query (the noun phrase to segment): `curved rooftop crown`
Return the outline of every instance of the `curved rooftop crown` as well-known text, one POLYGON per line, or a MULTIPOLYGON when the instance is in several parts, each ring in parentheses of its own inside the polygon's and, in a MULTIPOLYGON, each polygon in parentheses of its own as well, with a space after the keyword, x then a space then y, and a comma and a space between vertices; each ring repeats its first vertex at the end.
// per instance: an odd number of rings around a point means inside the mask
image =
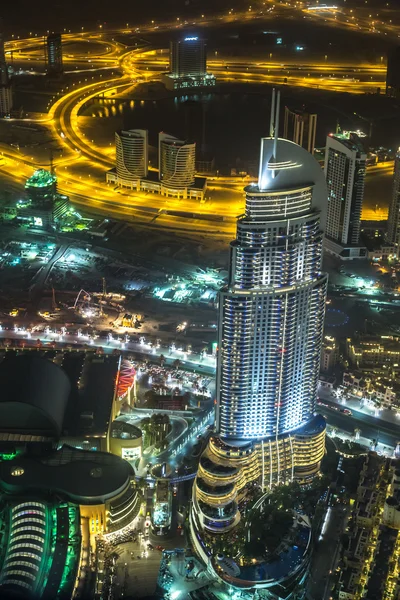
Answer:
POLYGON ((262 194, 266 196, 278 194, 308 187, 313 188, 311 207, 321 212, 322 229, 324 229, 327 200, 327 191, 325 179, 322 169, 314 157, 306 150, 293 142, 280 138, 276 140, 272 137, 261 138, 260 162, 258 184, 245 188, 248 195, 252 193, 262 194))

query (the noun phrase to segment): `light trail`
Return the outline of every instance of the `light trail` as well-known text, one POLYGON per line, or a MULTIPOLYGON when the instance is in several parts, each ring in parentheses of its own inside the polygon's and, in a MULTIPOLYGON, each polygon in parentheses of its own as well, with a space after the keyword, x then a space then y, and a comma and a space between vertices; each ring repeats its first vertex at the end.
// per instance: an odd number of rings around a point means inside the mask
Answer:
MULTIPOLYGON (((201 235, 233 235, 236 218, 244 210, 243 187, 250 182, 237 178, 221 178, 208 181, 210 200, 203 204, 190 200, 179 200, 131 190, 117 190, 103 182, 105 170, 114 166, 114 159, 109 149, 95 144, 79 127, 79 112, 85 104, 103 93, 119 92, 132 86, 139 79, 157 79, 166 66, 166 52, 141 48, 129 49, 121 43, 108 39, 114 34, 142 35, 158 29, 167 31, 176 28, 176 22, 133 29, 106 32, 67 33, 62 36, 72 47, 66 58, 68 63, 87 62, 89 55, 82 48, 82 44, 97 44, 96 50, 90 53, 90 62, 111 69, 119 66, 123 75, 107 74, 100 79, 85 80, 64 91, 49 109, 48 117, 36 120, 51 128, 53 135, 66 150, 62 161, 55 161, 60 191, 70 196, 73 203, 90 211, 125 219, 144 226, 153 228, 168 227, 181 232, 195 231, 201 235), (212 221, 215 217, 220 218, 219 222, 212 221)), ((384 83, 385 65, 340 63, 334 61, 306 62, 300 54, 283 65, 279 60, 257 61, 239 57, 225 59, 221 57, 209 61, 210 68, 221 82, 248 83, 266 83, 349 92, 354 94, 374 91, 384 83)), ((24 58, 39 59, 43 51, 41 39, 33 37, 23 40, 12 40, 6 44, 6 50, 24 58)), ((8 150, 5 154, 8 161, 17 161, 18 169, 13 172, 13 180, 21 181, 31 166, 36 168, 37 160, 17 156, 8 150)), ((363 210, 363 218, 385 219, 388 211, 377 207, 363 210)), ((224 22, 256 18, 245 11, 217 18, 224 22)), ((327 14, 323 11, 314 17, 318 20, 327 14)), ((271 2, 273 6, 286 10, 290 9, 271 2)), ((209 19, 202 21, 201 25, 214 22, 209 19)), ((345 20, 340 26, 349 27, 345 20)))

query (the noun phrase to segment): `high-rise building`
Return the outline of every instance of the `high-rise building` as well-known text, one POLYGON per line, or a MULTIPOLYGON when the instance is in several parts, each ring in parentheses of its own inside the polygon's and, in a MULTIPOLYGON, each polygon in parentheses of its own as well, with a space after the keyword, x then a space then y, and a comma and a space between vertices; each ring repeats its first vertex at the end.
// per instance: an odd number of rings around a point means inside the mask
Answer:
POLYGON ((47 72, 50 75, 60 75, 63 71, 62 43, 62 37, 60 33, 54 33, 47 36, 46 43, 47 72))
POLYGON ((9 77, 8 76, 8 72, 6 60, 5 55, 5 43, 4 36, 1 18, 0 20, 0 86, 4 86, 8 84, 9 77))
POLYGON ((188 143, 165 133, 161 132, 159 135, 159 178, 163 185, 170 188, 184 188, 193 185, 195 181, 195 165, 196 143, 188 143))
POLYGON ((187 37, 182 40, 174 41, 170 41, 170 71, 174 77, 199 76, 204 76, 207 71, 207 65, 206 44, 204 40, 198 37, 187 37))
POLYGON ((325 233, 325 247, 327 251, 343 259, 362 258, 366 256, 366 250, 360 243, 360 224, 364 192, 367 155, 359 133, 345 131, 341 133, 331 134, 327 137, 325 156, 325 173, 328 191, 327 219, 325 233))
POLYGON ((13 106, 13 91, 9 76, 5 53, 4 36, 1 18, 0 21, 0 117, 9 117, 13 106))
POLYGON ((6 85, 0 85, 0 117, 9 117, 13 106, 13 92, 11 82, 6 85))
POLYGON ((211 74, 207 73, 207 54, 206 41, 196 36, 188 36, 183 39, 170 42, 169 73, 165 74, 164 79, 167 88, 174 89, 189 87, 210 86, 215 85, 215 77, 211 74))
POLYGON ((106 181, 111 184, 130 188, 138 191, 158 193, 164 196, 186 199, 203 200, 208 181, 203 177, 195 177, 195 166, 196 144, 183 141, 164 133, 159 134, 158 156, 159 162, 159 173, 155 169, 148 171, 148 131, 139 129, 133 130, 115 132, 116 148, 116 167, 106 172, 106 181))
POLYGON ((392 193, 392 199, 389 207, 388 224, 388 241, 395 246, 396 255, 399 256, 400 246, 400 148, 396 154, 394 166, 394 175, 392 193))
POLYGON ((386 95, 390 97, 399 98, 400 96, 400 45, 390 51, 387 58, 387 65, 386 88, 386 95))
POLYGON ((285 109, 284 128, 283 138, 290 140, 303 147, 312 154, 314 154, 316 136, 317 114, 308 113, 302 110, 290 110, 286 105, 285 109))
POLYGON ((142 178, 147 177, 148 169, 148 130, 135 129, 133 130, 123 130, 115 133, 116 151, 116 171, 119 184, 129 187, 135 187, 138 181, 142 178))
MULTIPOLYGON (((262 139, 258 183, 245 187, 246 201, 245 214, 238 219, 236 239, 231 243, 230 267, 228 285, 220 291, 218 335, 216 430, 201 458, 193 492, 193 508, 191 514, 191 525, 197 551, 205 560, 203 544, 197 542, 202 532, 214 534, 223 533, 235 527, 241 517, 238 500, 245 498, 247 487, 256 481, 264 491, 274 485, 294 481, 309 481, 318 473, 325 446, 325 420, 315 413, 328 276, 322 272, 322 245, 327 191, 322 171, 317 162, 306 150, 290 141, 277 138, 277 116, 271 122, 271 137, 262 139)), ((279 95, 276 111, 279 115, 279 95)))

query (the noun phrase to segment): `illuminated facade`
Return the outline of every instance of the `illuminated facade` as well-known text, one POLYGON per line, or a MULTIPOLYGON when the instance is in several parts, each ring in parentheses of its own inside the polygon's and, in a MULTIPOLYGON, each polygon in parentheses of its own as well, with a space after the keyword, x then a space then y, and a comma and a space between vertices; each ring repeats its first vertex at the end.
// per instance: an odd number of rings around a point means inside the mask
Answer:
POLYGON ((115 133, 116 153, 116 171, 119 185, 130 187, 140 184, 140 179, 147 177, 148 167, 148 134, 147 130, 136 129, 136 130, 121 131, 115 133))
POLYGON ((187 37, 182 40, 174 41, 170 42, 170 64, 169 62, 170 71, 174 77, 197 76, 205 75, 207 70, 206 44, 204 40, 198 37, 194 36, 192 37, 187 37))
POLYGON ((159 133, 159 178, 163 186, 170 188, 185 188, 194 184, 195 180, 195 163, 196 143, 187 143, 172 136, 164 133, 159 133))
POLYGON ((8 73, 7 65, 5 55, 4 38, 4 34, 2 28, 2 23, 0 19, 0 86, 6 86, 9 80, 8 73))
POLYGON ((329 135, 327 138, 325 160, 325 173, 328 190, 328 202, 326 228, 325 249, 329 252, 343 259, 364 258, 367 253, 366 248, 360 246, 360 225, 365 183, 366 163, 367 156, 358 132, 344 132, 329 135))
POLYGON ((290 110, 286 105, 285 109, 284 128, 283 138, 290 140, 303 147, 312 154, 314 154, 316 137, 317 119, 317 114, 311 114, 301 110, 290 110))
POLYGON ((207 72, 207 53, 205 40, 195 36, 191 36, 184 39, 170 42, 170 49, 169 73, 163 74, 163 80, 168 90, 196 87, 214 86, 216 82, 215 77, 211 74, 207 72))
POLYGON ((9 76, 7 63, 5 58, 4 37, 1 19, 0 21, 0 117, 10 117, 13 103, 13 91, 9 76))
POLYGON ((8 530, 8 534, 2 545, 4 561, 0 568, 0 596, 5 598, 14 597, 22 598, 63 597, 71 597, 78 571, 81 554, 81 537, 79 508, 71 503, 31 500, 15 500, 3 507, 1 518, 8 530))
POLYGON ((395 251, 398 257, 399 254, 400 235, 400 149, 396 152, 392 193, 392 199, 389 207, 388 226, 388 240, 390 243, 395 245, 395 251))
POLYGON ((153 499, 151 518, 152 531, 157 535, 165 535, 169 530, 171 525, 172 511, 172 493, 170 487, 170 483, 168 479, 161 478, 156 481, 153 499))
POLYGON ((320 166, 306 150, 289 141, 272 137, 262 139, 258 185, 247 186, 245 214, 238 220, 236 240, 231 243, 230 272, 228 286, 220 292, 219 313, 219 350, 217 366, 217 386, 216 437, 212 437, 201 459, 193 493, 192 531, 224 532, 235 526, 240 519, 239 502, 245 497, 247 484, 258 481, 263 489, 293 480, 308 481, 318 472, 325 446, 325 420, 315 413, 327 284, 327 276, 321 272, 324 213, 326 202, 326 186, 320 166))
POLYGON ((58 75, 62 74, 63 70, 62 45, 62 37, 60 33, 54 33, 47 36, 46 44, 47 62, 47 73, 50 75, 58 75))
POLYGON ((185 199, 203 200, 207 185, 206 177, 195 177, 196 144, 183 141, 173 136, 163 133, 159 133, 158 149, 159 171, 152 170, 148 171, 148 132, 144 130, 131 130, 115 133, 116 145, 116 167, 106 173, 106 182, 146 193, 150 192, 159 194, 163 196, 185 199))

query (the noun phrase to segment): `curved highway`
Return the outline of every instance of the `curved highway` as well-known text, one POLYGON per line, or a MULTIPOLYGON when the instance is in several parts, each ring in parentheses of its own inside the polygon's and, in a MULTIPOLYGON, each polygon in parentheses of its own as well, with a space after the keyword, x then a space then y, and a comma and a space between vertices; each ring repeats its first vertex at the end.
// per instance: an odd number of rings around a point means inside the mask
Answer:
MULTIPOLYGON (((97 77, 62 91, 63 95, 49 107, 48 119, 37 119, 49 125, 60 142, 69 152, 63 160, 63 170, 57 169, 60 190, 71 197, 74 203, 86 209, 137 222, 147 227, 167 227, 183 233, 195 231, 201 235, 232 235, 236 218, 243 210, 243 187, 249 182, 238 179, 208 181, 207 202, 200 205, 198 201, 168 199, 152 194, 127 190, 117 190, 103 184, 105 171, 114 166, 113 157, 109 154, 110 148, 103 148, 87 138, 79 127, 79 111, 86 102, 104 92, 118 91, 133 85, 138 78, 157 78, 166 67, 166 52, 147 49, 142 37, 154 33, 173 31, 187 25, 212 26, 258 19, 262 22, 272 22, 276 16, 325 22, 329 26, 345 29, 357 29, 374 36, 398 37, 399 29, 393 18, 389 20, 389 10, 382 16, 369 14, 369 9, 350 9, 312 10, 292 7, 272 1, 260 7, 236 12, 232 9, 225 15, 202 15, 198 22, 188 23, 179 20, 163 23, 152 22, 145 26, 120 30, 96 31, 62 34, 72 53, 65 52, 67 63, 84 63, 93 62, 104 67, 120 69, 120 75, 102 73, 101 80, 97 77), (133 37, 140 36, 140 47, 130 49, 115 38, 123 39, 126 34, 131 44, 133 37), (94 44, 91 51, 85 51, 85 45, 94 44)), ((324 57, 320 62, 304 60, 301 52, 283 63, 271 53, 268 60, 258 61, 240 57, 225 58, 216 54, 209 61, 210 70, 215 72, 220 81, 275 83, 357 93, 369 92, 384 84, 385 64, 351 64, 351 58, 347 65, 324 57)), ((36 36, 23 40, 14 39, 6 43, 6 51, 26 60, 38 60, 42 51, 40 39, 36 36)), ((16 160, 29 165, 28 157, 21 156, 16 158, 10 148, 5 154, 11 162, 16 160)), ((19 179, 23 173, 17 168, 14 176, 19 179)), ((31 165, 35 167, 37 163, 32 157, 31 165)))

